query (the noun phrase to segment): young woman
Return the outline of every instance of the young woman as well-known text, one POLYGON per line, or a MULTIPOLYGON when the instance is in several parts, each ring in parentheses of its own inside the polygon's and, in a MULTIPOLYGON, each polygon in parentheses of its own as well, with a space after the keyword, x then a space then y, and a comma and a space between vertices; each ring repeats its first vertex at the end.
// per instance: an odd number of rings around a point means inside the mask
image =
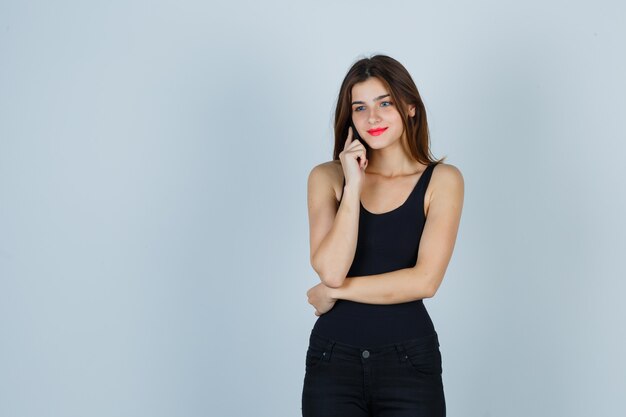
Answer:
POLYGON ((356 61, 349 70, 340 88, 335 115, 335 144, 333 160, 314 167, 309 174, 308 187, 311 263, 322 281, 307 292, 308 300, 318 317, 309 338, 302 395, 302 416, 307 417, 393 417, 446 416, 438 335, 422 300, 433 297, 442 281, 454 248, 461 215, 464 195, 464 182, 460 171, 454 166, 432 158, 429 147, 429 136, 425 108, 414 82, 408 72, 398 61, 382 54, 356 61))

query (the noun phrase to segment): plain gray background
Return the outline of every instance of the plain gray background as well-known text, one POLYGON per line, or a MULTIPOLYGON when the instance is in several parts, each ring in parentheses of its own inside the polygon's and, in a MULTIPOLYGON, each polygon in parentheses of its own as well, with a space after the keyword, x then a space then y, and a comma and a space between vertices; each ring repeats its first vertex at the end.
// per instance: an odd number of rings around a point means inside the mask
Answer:
POLYGON ((340 83, 351 64, 360 57, 382 52, 400 60, 412 74, 427 107, 434 154, 459 168, 465 177, 465 203, 455 252, 441 288, 426 304, 440 336, 449 416, 613 416, 626 414, 621 394, 626 391, 625 222, 624 166, 626 97, 625 6, 620 1, 481 1, 467 2, 290 2, 110 1, 0 2, 0 416, 299 416, 307 339, 316 317, 305 292, 319 281, 309 264, 306 179, 313 166, 332 158, 332 116, 340 83))

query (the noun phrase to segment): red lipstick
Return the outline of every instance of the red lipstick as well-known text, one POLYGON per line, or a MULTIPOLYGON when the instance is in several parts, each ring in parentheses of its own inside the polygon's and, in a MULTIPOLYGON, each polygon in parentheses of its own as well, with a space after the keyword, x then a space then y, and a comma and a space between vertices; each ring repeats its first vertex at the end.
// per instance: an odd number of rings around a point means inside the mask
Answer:
POLYGON ((387 128, 387 127, 383 128, 377 128, 371 129, 367 131, 370 135, 375 136, 377 136, 381 134, 388 129, 387 128))

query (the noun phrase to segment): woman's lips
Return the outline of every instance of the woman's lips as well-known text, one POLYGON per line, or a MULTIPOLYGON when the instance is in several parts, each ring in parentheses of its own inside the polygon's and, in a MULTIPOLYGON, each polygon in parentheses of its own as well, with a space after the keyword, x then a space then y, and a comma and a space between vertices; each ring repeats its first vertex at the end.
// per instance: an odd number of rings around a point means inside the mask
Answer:
POLYGON ((375 136, 377 136, 383 133, 383 132, 387 130, 387 128, 379 128, 375 129, 372 129, 367 131, 370 135, 375 136))

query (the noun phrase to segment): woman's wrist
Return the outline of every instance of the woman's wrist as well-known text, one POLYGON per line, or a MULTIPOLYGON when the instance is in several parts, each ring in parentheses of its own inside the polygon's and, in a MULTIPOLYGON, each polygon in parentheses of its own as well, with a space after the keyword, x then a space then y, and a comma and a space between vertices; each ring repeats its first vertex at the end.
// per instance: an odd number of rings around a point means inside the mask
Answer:
POLYGON ((343 188, 343 195, 348 196, 348 198, 352 198, 359 199, 360 197, 360 192, 358 188, 359 187, 351 186, 350 184, 346 184, 343 188))

